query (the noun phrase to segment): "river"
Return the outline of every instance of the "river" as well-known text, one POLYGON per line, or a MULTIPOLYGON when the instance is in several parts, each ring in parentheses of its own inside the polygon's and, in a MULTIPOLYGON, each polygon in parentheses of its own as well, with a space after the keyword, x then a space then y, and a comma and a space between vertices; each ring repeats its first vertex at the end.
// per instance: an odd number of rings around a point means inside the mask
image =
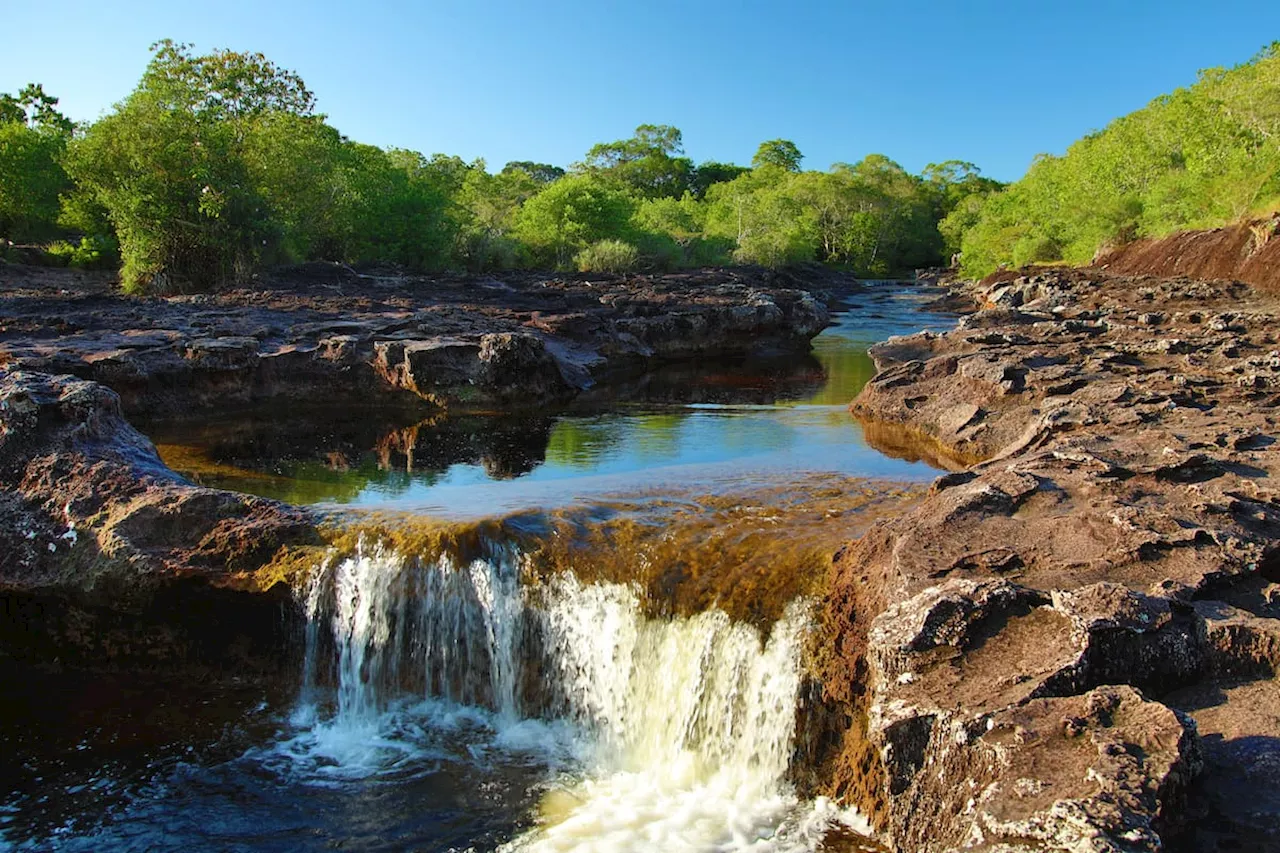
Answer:
POLYGON ((955 318, 922 309, 927 291, 885 283, 851 295, 807 356, 748 357, 667 368, 622 387, 588 394, 566 410, 508 414, 473 412, 418 422, 396 413, 265 411, 146 428, 170 466, 202 483, 312 505, 355 527, 388 518, 416 535, 361 535, 331 553, 297 593, 308 620, 297 680, 283 684, 221 678, 193 684, 154 679, 14 672, 0 731, 6 766, 0 775, 0 847, 21 850, 782 850, 860 849, 861 816, 797 794, 789 778, 812 601, 828 553, 884 513, 900 511, 938 471, 922 460, 891 457, 871 447, 845 407, 875 371, 865 350, 890 335, 950 326, 955 318))

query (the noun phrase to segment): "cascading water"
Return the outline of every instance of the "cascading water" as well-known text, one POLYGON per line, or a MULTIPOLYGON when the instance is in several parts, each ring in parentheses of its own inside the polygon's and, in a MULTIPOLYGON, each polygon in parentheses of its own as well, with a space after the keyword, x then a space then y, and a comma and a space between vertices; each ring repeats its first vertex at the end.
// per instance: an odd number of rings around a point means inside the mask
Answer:
POLYGON ((794 730, 801 645, 808 620, 805 602, 792 602, 765 642, 756 628, 732 621, 718 609, 668 620, 646 616, 636 590, 620 584, 583 582, 567 571, 535 578, 516 546, 486 542, 479 557, 463 559, 448 552, 411 556, 362 541, 352 555, 330 561, 314 573, 304 597, 308 611, 307 687, 298 721, 310 727, 318 742, 343 744, 357 755, 330 748, 330 761, 368 768, 370 750, 393 762, 401 759, 393 747, 409 701, 425 702, 427 723, 469 714, 484 724, 461 735, 564 760, 550 761, 539 826, 505 845, 509 850, 635 849, 811 849, 838 814, 825 803, 802 807, 785 781, 794 730), (327 705, 316 700, 323 694, 336 697, 327 705))

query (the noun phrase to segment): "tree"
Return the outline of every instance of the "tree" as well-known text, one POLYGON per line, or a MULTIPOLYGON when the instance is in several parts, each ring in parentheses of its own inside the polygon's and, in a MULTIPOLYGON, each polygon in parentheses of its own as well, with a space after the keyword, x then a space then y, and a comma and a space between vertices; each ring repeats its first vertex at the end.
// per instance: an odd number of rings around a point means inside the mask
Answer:
POLYGON ((461 213, 461 224, 456 252, 462 265, 471 270, 511 268, 518 263, 520 250, 512 234, 521 206, 544 187, 550 173, 537 168, 538 164, 509 164, 496 175, 488 173, 482 165, 469 171, 456 200, 461 213))
POLYGON ((193 55, 191 45, 166 39, 151 45, 153 57, 138 88, 158 100, 161 108, 189 112, 208 120, 238 120, 268 112, 308 115, 314 110, 315 98, 295 72, 279 68, 261 53, 243 53, 220 49, 203 56, 193 55))
POLYGON ((766 166, 773 166, 788 172, 799 172, 803 156, 796 145, 792 141, 781 139, 775 139, 761 143, 752 159, 752 168, 760 168, 766 166))
POLYGON ((159 279, 171 286, 206 287, 248 275, 273 233, 268 203, 257 190, 245 154, 246 142, 258 125, 276 115, 308 116, 315 100, 295 73, 281 70, 261 55, 222 51, 195 57, 188 46, 165 40, 152 46, 153 56, 136 90, 71 146, 67 165, 75 181, 107 212, 119 236, 124 267, 121 275, 126 288, 141 288, 159 279))
POLYGON ((534 255, 535 260, 566 269, 574 256, 591 244, 606 238, 626 238, 635 204, 626 192, 590 173, 564 177, 524 203, 517 220, 516 233, 534 255))
POLYGON ((456 158, 426 157, 416 152, 396 148, 388 151, 372 146, 348 142, 343 147, 341 174, 344 197, 345 257, 354 262, 389 262, 420 270, 439 268, 448 264, 459 226, 460 212, 455 209, 454 196, 465 182, 467 166, 456 158))
POLYGON ((550 183, 564 176, 566 171, 560 167, 529 161, 513 161, 507 163, 499 174, 508 175, 518 172, 524 173, 536 183, 542 185, 550 183))
POLYGON ((242 154, 252 191, 269 212, 263 227, 264 244, 259 258, 267 262, 297 262, 319 258, 331 260, 342 260, 349 236, 345 232, 344 218, 350 213, 342 188, 341 165, 345 143, 338 132, 317 117, 283 112, 271 112, 263 115, 246 130, 242 154))
POLYGON ((581 167, 584 171, 621 185, 643 198, 678 197, 689 188, 694 169, 691 159, 679 155, 683 153, 682 133, 672 126, 646 124, 638 126, 632 138, 594 145, 588 152, 581 167))
POLYGON ((60 194, 70 189, 70 182, 61 162, 73 125, 56 108, 59 99, 47 95, 40 84, 29 84, 16 95, 0 94, 0 238, 21 241, 45 238, 56 233, 60 194))
POLYGON ((1201 71, 1196 84, 1161 97, 1072 144, 1063 156, 1040 156, 1020 181, 989 197, 963 234, 962 265, 970 275, 982 275, 1001 265, 1047 260, 1086 263, 1100 251, 1140 237, 1158 237, 1180 229, 1213 227, 1274 208, 1280 199, 1280 49, 1273 45, 1239 67, 1201 71))
POLYGON ((695 170, 690 183, 690 191, 696 198, 701 199, 712 185, 733 180, 749 170, 745 167, 711 161, 707 161, 698 165, 695 170))
POLYGON ((816 242, 813 212, 792 191, 792 175, 774 168, 758 168, 729 182, 714 185, 709 191, 706 232, 708 237, 728 239, 736 246, 733 255, 734 261, 776 267, 814 259, 816 242))

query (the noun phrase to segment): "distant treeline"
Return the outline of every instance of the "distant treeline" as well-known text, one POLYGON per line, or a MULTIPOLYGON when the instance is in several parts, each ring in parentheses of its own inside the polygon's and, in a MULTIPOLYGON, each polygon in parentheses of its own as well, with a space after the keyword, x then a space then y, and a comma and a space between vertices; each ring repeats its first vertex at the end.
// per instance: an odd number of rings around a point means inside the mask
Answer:
POLYGON ((962 267, 967 274, 984 275, 1000 266, 1044 262, 1088 263, 1098 252, 1143 237, 1160 237, 1182 229, 1216 227, 1245 217, 1264 215, 1280 209, 1280 44, 1274 43, 1248 62, 1234 68, 1202 71, 1196 84, 1163 97, 1073 144, 1064 156, 1040 156, 1022 179, 988 198, 965 201, 941 225, 948 233, 962 233, 962 267))
POLYGON ((97 123, 75 126, 57 111, 57 101, 36 84, 0 99, 0 240, 45 246, 50 256, 75 265, 121 266, 123 284, 130 289, 210 287, 244 279, 263 266, 314 260, 395 264, 416 270, 537 268, 626 270, 736 263, 779 265, 814 260, 877 276, 946 262, 960 246, 953 211, 974 208, 1001 186, 958 160, 932 166, 915 176, 881 154, 821 171, 801 171, 802 153, 788 140, 763 142, 749 167, 689 160, 676 127, 642 124, 630 139, 596 145, 567 170, 538 162, 513 162, 492 173, 483 161, 370 146, 349 140, 314 112, 315 98, 295 73, 279 68, 262 55, 222 51, 196 56, 188 45, 159 42, 137 88, 97 123))

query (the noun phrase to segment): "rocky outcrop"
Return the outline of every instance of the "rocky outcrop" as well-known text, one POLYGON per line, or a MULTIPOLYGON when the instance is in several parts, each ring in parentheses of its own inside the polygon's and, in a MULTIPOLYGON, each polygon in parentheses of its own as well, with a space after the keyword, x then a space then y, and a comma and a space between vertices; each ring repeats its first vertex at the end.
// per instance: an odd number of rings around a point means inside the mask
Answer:
POLYGON ((280 612, 292 598, 286 589, 246 591, 244 580, 289 547, 318 542, 314 522, 307 512, 275 502, 191 485, 164 467, 150 442, 122 418, 118 395, 99 384, 66 376, 14 371, 0 375, 0 592, 6 612, 0 623, 6 655, 44 660, 149 663, 192 661, 234 668, 250 658, 261 662, 265 651, 288 649, 280 612))
MULTIPOLYGON (((206 294, 143 299, 120 296, 102 277, 0 264, 0 364, 12 369, 72 374, 106 384, 120 394, 128 411, 153 415, 267 400, 426 403, 435 408, 469 403, 526 404, 571 397, 605 379, 637 372, 662 361, 769 348, 801 348, 829 322, 825 304, 806 290, 801 280, 761 270, 742 269, 653 276, 581 276, 426 277, 362 275, 341 267, 317 264, 265 278, 249 288, 206 294)), ((814 285, 831 283, 814 274, 814 285)))
POLYGON ((887 425, 974 464, 938 478, 928 498, 902 517, 880 524, 840 555, 825 608, 823 647, 815 653, 825 695, 849 727, 827 759, 832 790, 862 805, 899 850, 1012 849, 1090 850, 1277 849, 1280 814, 1274 801, 1222 796, 1217 784, 1280 787, 1280 717, 1275 716, 1279 587, 1280 361, 1276 300, 1241 283, 1111 277, 1094 271, 1046 271, 959 290, 981 309, 952 332, 892 339, 871 351, 881 371, 851 406, 855 416, 882 430, 887 425))
POLYGON ((1096 266, 1113 274, 1181 275, 1204 279, 1236 279, 1270 292, 1280 292, 1280 238, 1280 213, 1267 218, 1243 222, 1212 230, 1182 232, 1161 238, 1138 240, 1100 255, 1095 261, 1096 266))

